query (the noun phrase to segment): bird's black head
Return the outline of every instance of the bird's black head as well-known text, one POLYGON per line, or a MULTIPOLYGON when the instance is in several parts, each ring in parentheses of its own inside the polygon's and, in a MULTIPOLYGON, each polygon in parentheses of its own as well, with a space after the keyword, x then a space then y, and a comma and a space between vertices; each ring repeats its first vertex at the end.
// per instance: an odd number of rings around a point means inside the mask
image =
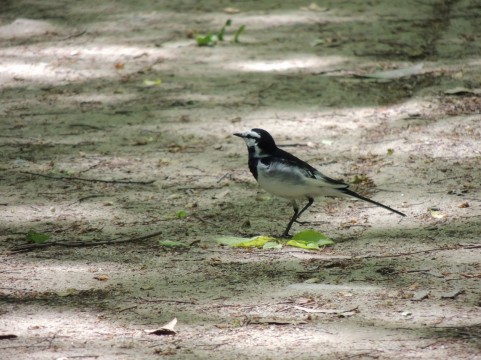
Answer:
POLYGON ((240 133, 236 133, 233 135, 243 138, 250 152, 258 156, 260 155, 271 154, 276 151, 277 147, 274 140, 270 134, 266 130, 255 128, 254 129, 240 133))

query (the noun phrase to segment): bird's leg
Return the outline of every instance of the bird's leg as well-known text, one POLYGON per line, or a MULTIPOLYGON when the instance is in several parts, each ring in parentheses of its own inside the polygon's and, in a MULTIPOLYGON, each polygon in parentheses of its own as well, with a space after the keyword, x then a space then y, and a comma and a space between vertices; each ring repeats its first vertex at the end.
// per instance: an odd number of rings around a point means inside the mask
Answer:
POLYGON ((290 237, 289 232, 292 226, 292 225, 296 220, 299 214, 299 208, 297 203, 294 199, 292 202, 294 213, 287 226, 282 236, 286 238, 288 238, 290 237))
POLYGON ((306 210, 313 204, 314 200, 313 198, 309 197, 308 198, 308 202, 297 215, 295 220, 294 221, 300 224, 305 224, 308 222, 301 222, 297 220, 305 210, 306 210))

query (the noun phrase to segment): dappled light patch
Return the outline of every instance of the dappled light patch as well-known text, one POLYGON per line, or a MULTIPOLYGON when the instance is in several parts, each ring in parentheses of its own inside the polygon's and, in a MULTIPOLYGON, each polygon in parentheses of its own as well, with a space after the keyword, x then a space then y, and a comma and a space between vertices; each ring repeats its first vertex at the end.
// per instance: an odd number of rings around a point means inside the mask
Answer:
POLYGON ((304 70, 307 71, 327 71, 335 67, 340 65, 347 60, 340 57, 313 57, 306 54, 305 56, 299 56, 295 57, 290 55, 291 59, 282 58, 277 60, 271 59, 251 61, 243 61, 239 63, 226 64, 226 67, 237 70, 252 72, 288 72, 304 70))
POLYGON ((480 60, 478 4, 472 1, 444 2, 298 2, 132 1, 34 1, 19 0, 3 2, 0 24, 0 152, 0 233, 2 269, 0 273, 1 357, 7 359, 40 358, 208 358, 214 360, 237 358, 368 358, 471 359, 479 354, 480 208, 479 96, 480 60), (231 134, 259 126, 275 134, 280 147, 366 195, 406 213, 402 221, 366 203, 330 198, 317 202, 302 215, 307 224, 293 223, 291 240, 277 238, 292 210, 288 204, 260 190, 247 169, 247 153, 231 134), (199 46, 196 35, 206 36, 206 45, 214 45, 209 34, 217 36, 215 46, 199 46))

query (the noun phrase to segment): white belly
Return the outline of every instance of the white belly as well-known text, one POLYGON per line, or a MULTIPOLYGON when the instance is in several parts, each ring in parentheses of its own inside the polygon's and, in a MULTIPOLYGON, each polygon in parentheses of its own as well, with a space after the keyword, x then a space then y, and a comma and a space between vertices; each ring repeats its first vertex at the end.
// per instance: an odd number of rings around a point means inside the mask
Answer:
POLYGON ((260 163, 257 168, 258 172, 258 176, 257 180, 261 188, 272 194, 283 198, 292 199, 297 199, 309 197, 326 196, 344 196, 339 190, 328 185, 322 180, 307 178, 302 171, 288 167, 282 164, 275 166, 267 166, 260 163))

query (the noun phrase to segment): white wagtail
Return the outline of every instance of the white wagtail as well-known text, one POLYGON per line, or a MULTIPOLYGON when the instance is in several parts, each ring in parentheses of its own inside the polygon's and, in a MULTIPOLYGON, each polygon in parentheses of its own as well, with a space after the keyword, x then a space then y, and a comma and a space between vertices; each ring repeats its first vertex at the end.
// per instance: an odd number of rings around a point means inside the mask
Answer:
POLYGON ((341 181, 327 177, 307 163, 299 159, 293 155, 277 147, 273 138, 268 132, 262 129, 255 128, 251 130, 233 135, 243 138, 247 146, 249 155, 248 164, 251 172, 261 187, 268 192, 279 197, 289 199, 293 207, 294 213, 282 235, 289 238, 289 232, 294 222, 298 222, 300 215, 312 205, 316 196, 351 196, 371 203, 391 211, 399 215, 406 216, 401 212, 375 201, 360 195, 348 189, 349 185, 341 181), (307 199, 308 203, 299 211, 297 199, 307 199))

